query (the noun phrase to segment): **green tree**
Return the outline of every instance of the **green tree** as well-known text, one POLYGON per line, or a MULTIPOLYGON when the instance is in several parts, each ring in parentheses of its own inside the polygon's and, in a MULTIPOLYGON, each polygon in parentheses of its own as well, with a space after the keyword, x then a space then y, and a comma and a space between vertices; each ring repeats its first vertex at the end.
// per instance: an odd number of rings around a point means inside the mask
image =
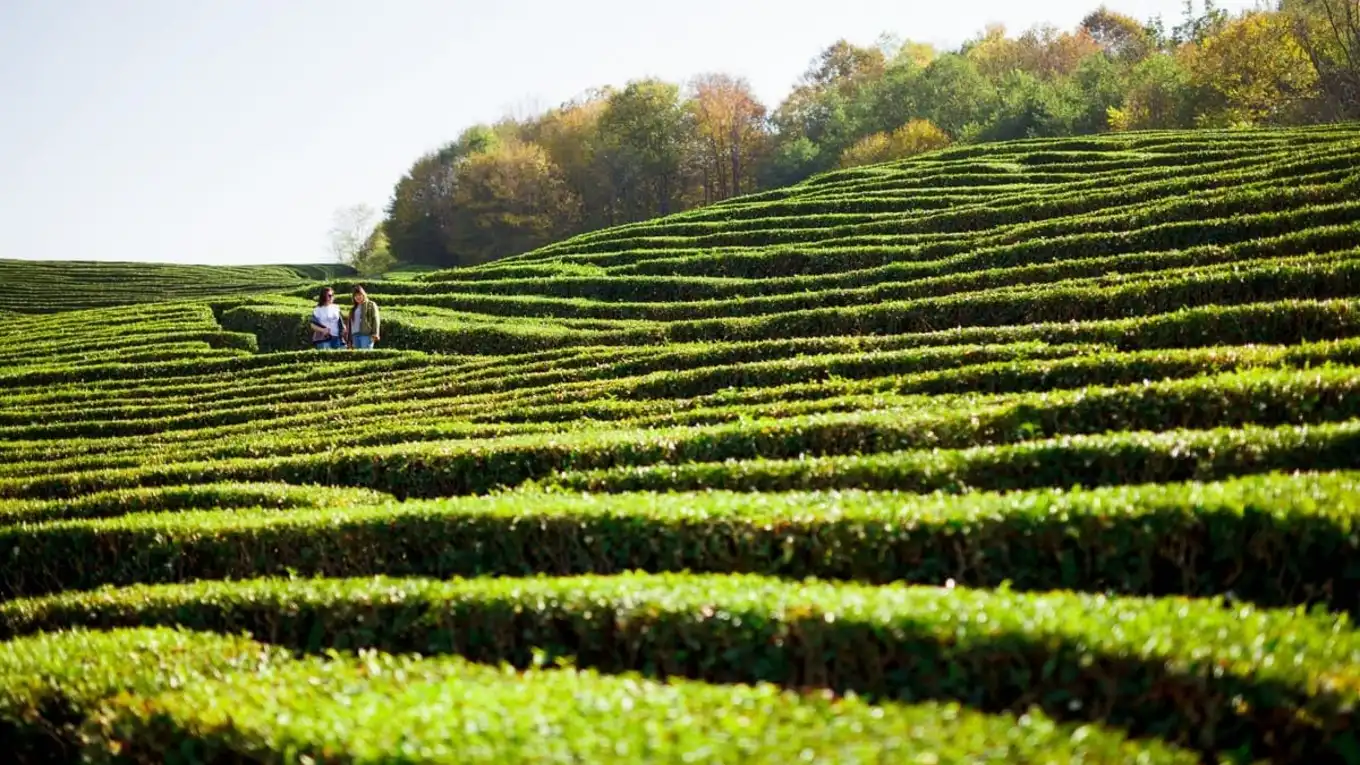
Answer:
POLYGON ((383 227, 377 226, 370 234, 351 263, 362 276, 379 276, 393 269, 397 264, 396 258, 391 253, 389 243, 383 227))
POLYGON ((456 260, 446 247, 448 237, 443 224, 450 218, 449 207, 455 187, 458 167, 468 155, 489 150, 500 140, 495 130, 485 124, 467 128, 457 139, 438 150, 421 156, 398 182, 387 207, 383 225, 392 255, 403 263, 442 266, 455 264, 456 260))
POLYGON ((874 133, 886 133, 906 124, 921 113, 921 108, 917 100, 919 96, 919 81, 927 64, 921 65, 916 57, 898 57, 887 67, 881 77, 865 85, 858 100, 859 108, 855 121, 862 130, 874 133))
POLYGON ((1193 127, 1197 103, 1203 97, 1192 81, 1191 74, 1177 55, 1166 53, 1155 53, 1137 65, 1129 73, 1128 91, 1123 106, 1109 111, 1109 124, 1113 130, 1179 129, 1193 127))
POLYGON ((1126 70, 1116 60, 1107 56, 1099 55, 1089 57, 1082 61, 1072 78, 1072 84, 1078 91, 1077 99, 1080 111, 1073 125, 1074 133, 1089 134, 1103 132, 1108 128, 1108 115, 1111 109, 1121 108, 1127 98, 1128 86, 1126 70))
POLYGON ((974 62, 964 55, 954 53, 940 56, 927 67, 916 80, 915 102, 922 118, 929 120, 957 140, 969 126, 985 123, 995 112, 999 96, 996 86, 982 75, 974 62))
POLYGON ((773 113, 771 120, 776 130, 774 161, 780 168, 776 175, 795 181, 832 167, 843 151, 858 138, 873 130, 860 122, 868 89, 882 78, 887 67, 887 59, 881 47, 868 48, 856 46, 844 40, 840 40, 825 49, 813 60, 795 88, 773 113), (816 151, 809 151, 801 138, 816 147, 816 151))
POLYGON ((1071 135, 1082 116, 1083 106, 1079 92, 1069 80, 1047 81, 1025 71, 1018 70, 1007 75, 999 85, 1000 97, 996 111, 981 132, 980 137, 989 140, 1004 140, 1071 135))
POLYGON ((456 265, 471 265, 527 251, 550 242, 574 228, 580 214, 580 200, 567 186, 560 171, 537 144, 502 139, 487 150, 469 155, 460 165, 456 185, 442 223, 447 251, 453 254, 456 265))
POLYGON ((624 220, 638 220, 671 212, 682 188, 681 170, 687 146, 692 138, 692 124, 679 98, 679 86, 650 79, 631 82, 622 90, 611 95, 599 122, 601 152, 624 220))
POLYGON ((820 148, 810 139, 805 136, 798 136, 790 140, 781 140, 775 143, 771 151, 766 155, 757 172, 760 185, 766 188, 776 188, 794 184, 810 176, 820 167, 824 166, 820 148))
POLYGON ((419 158, 397 183, 386 210, 386 217, 383 226, 391 251, 401 262, 439 266, 448 264, 449 259, 440 234, 438 212, 441 202, 452 190, 452 168, 446 158, 444 151, 427 154, 419 158))

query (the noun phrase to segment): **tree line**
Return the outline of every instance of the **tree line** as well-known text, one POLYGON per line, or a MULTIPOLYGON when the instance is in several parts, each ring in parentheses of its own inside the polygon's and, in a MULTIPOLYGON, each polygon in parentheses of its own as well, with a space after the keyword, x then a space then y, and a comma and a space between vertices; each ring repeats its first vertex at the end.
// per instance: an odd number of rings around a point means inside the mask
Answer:
POLYGON ((1307 124, 1360 118, 1360 0, 1281 0, 1276 7, 1230 15, 1207 1, 1198 9, 1188 0, 1182 20, 1170 27, 1158 17, 1143 22, 1101 6, 1070 31, 1041 25, 1014 36, 993 25, 952 51, 885 36, 869 47, 838 41, 820 52, 786 98, 772 109, 761 103, 745 80, 722 73, 703 74, 682 85, 650 78, 594 90, 534 117, 473 126, 446 145, 419 158, 397 182, 383 219, 360 247, 352 247, 362 271, 377 272, 396 262, 444 267, 471 265, 529 250, 569 235, 685 210, 753 191, 792 184, 825 170, 892 160, 958 143, 1138 130, 1307 124))

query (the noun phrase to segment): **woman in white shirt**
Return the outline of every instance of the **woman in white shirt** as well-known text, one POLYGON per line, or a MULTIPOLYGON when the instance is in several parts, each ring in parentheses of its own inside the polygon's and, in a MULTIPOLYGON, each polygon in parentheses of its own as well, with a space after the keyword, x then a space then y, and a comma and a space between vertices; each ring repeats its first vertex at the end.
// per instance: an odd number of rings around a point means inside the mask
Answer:
POLYGON ((332 289, 328 287, 322 289, 318 297, 318 304, 314 309, 311 317, 312 341, 317 350, 339 350, 345 347, 344 328, 340 308, 334 302, 334 294, 332 289))

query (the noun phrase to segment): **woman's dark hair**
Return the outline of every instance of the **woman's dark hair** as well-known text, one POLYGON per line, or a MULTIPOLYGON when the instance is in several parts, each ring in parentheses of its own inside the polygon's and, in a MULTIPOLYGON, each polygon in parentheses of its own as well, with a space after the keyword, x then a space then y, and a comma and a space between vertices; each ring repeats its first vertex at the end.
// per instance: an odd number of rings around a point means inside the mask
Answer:
POLYGON ((324 287, 318 292, 317 302, 318 306, 324 305, 328 296, 333 298, 333 289, 329 287, 324 287))
POLYGON ((359 284, 355 284, 351 293, 355 295, 360 294, 367 296, 365 288, 359 284))

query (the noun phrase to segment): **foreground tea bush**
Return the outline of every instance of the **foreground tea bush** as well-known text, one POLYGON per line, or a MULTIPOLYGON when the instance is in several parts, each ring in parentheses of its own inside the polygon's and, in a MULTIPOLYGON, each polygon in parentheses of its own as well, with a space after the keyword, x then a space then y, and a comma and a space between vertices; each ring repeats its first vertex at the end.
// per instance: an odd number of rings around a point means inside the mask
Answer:
POLYGON ((104 633, 75 631, 56 637, 17 640, 0 647, 0 736, 15 762, 40 762, 63 756, 91 762, 219 761, 234 757, 260 762, 313 758, 351 762, 389 762, 395 757, 423 762, 556 761, 566 759, 619 762, 660 759, 711 762, 776 762, 819 755, 849 762, 878 762, 884 757, 935 756, 935 762, 1108 762, 1191 763, 1193 754, 1154 743, 1133 743, 1118 733, 1093 726, 1059 725, 1035 709, 1020 716, 978 714, 954 704, 871 706, 857 700, 791 694, 769 685, 720 687, 685 681, 667 683, 564 669, 522 673, 449 658, 426 660, 368 652, 353 658, 291 660, 267 646, 200 633, 142 629, 104 633), (33 672, 49 672, 50 687, 25 689, 6 682, 33 672), (74 673, 65 662, 82 666, 84 674, 74 673))
POLYGON ((270 664, 287 661, 286 652, 243 638, 191 633, 167 629, 106 633, 75 631, 0 643, 0 742, 12 762, 34 763, 72 761, 78 756, 80 727, 101 703, 120 694, 149 694, 190 684, 200 684, 234 671, 254 672, 270 664))
POLYGON ((750 576, 622 576, 560 579, 478 579, 447 582, 395 579, 221 582, 106 591, 4 603, 0 611, 10 634, 80 625, 106 627, 170 624, 235 633, 245 630, 262 640, 308 650, 374 648, 391 652, 450 653, 523 667, 561 657, 607 672, 638 670, 656 676, 678 675, 713 682, 771 682, 790 687, 820 686, 877 700, 953 699, 990 711, 1037 705, 1059 718, 1102 722, 1208 751, 1244 748, 1277 761, 1307 761, 1345 748, 1355 706, 1355 667, 1360 665, 1360 639, 1347 620, 1182 599, 1122 599, 1061 594, 1031 595, 946 588, 876 587, 787 582, 750 576))

